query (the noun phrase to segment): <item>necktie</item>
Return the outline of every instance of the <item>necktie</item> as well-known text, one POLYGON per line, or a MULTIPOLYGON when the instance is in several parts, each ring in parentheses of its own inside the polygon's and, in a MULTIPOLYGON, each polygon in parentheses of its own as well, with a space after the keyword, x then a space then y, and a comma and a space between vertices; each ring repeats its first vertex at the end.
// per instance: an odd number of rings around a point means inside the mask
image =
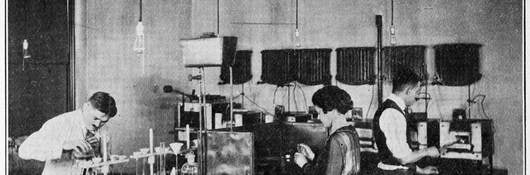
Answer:
MULTIPOLYGON (((92 148, 92 151, 88 152, 93 156, 100 157, 100 140, 98 137, 97 141, 93 142, 89 142, 92 148)), ((92 132, 88 130, 86 130, 85 139, 88 143, 88 139, 91 138, 96 137, 96 135, 92 132)))
POLYGON ((409 117, 409 114, 410 108, 407 107, 403 110, 405 117, 409 117))

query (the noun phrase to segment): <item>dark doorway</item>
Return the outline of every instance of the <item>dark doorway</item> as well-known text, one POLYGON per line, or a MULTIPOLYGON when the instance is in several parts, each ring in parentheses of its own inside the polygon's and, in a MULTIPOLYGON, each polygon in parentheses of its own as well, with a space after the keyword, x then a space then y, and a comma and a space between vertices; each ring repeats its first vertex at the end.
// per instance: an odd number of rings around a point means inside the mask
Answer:
POLYGON ((8 0, 8 7, 8 121, 8 127, 9 137, 16 137, 28 135, 38 130, 45 121, 57 115, 73 109, 73 68, 73 32, 74 26, 73 17, 73 0, 8 0), (24 39, 29 43, 28 54, 24 58, 23 45, 24 39))

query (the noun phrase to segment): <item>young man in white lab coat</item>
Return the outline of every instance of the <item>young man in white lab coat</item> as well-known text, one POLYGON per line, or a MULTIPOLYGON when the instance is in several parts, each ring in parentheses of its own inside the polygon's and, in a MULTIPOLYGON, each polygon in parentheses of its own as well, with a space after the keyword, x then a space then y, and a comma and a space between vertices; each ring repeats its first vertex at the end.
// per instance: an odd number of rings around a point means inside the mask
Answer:
POLYGON ((30 135, 21 145, 19 149, 19 156, 24 159, 33 159, 46 162, 42 175, 82 174, 81 170, 75 166, 75 159, 87 159, 99 153, 99 139, 101 128, 108 120, 116 115, 117 111, 114 98, 107 93, 103 92, 95 92, 89 99, 80 109, 62 114, 51 119, 44 123, 40 130, 30 135))

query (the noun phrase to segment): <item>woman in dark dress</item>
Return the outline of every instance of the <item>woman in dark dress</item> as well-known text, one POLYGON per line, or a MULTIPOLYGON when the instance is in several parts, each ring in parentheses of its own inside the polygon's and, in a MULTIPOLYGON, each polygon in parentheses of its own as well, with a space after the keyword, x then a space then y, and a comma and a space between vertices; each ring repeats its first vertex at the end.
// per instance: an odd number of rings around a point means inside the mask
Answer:
POLYGON ((346 116, 351 114, 351 110, 353 107, 353 102, 349 94, 345 91, 335 86, 326 86, 316 91, 311 100, 315 106, 321 120, 323 124, 328 130, 329 135, 323 150, 319 152, 316 156, 306 144, 299 144, 299 152, 295 153, 294 160, 297 165, 302 168, 303 174, 313 175, 352 175, 359 174, 360 170, 360 148, 359 139, 357 133, 352 125, 346 121, 346 116))

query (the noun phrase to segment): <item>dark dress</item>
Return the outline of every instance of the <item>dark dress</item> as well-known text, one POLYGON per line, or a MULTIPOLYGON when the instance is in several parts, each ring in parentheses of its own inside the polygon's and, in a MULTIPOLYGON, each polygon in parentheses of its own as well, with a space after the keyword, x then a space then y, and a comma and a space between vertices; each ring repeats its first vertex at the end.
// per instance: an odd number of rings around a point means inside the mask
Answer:
POLYGON ((322 151, 315 157, 313 161, 306 164, 302 167, 303 171, 303 174, 310 175, 354 175, 359 174, 360 170, 360 146, 359 139, 358 135, 353 126, 346 126, 339 129, 327 138, 326 145, 322 151))

